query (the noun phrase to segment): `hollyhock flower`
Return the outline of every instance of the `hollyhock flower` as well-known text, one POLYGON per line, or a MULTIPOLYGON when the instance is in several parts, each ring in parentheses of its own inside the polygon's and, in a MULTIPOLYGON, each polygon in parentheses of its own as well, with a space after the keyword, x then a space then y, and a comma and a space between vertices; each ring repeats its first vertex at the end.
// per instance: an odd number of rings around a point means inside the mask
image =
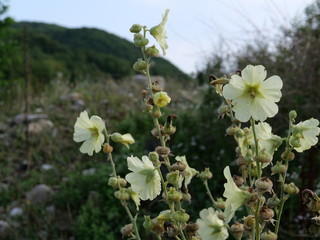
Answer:
POLYGON ((166 41, 167 37, 166 28, 165 30, 165 25, 168 19, 168 17, 169 9, 166 9, 164 14, 162 17, 162 22, 158 25, 150 29, 150 33, 156 40, 159 44, 162 49, 164 56, 166 53, 166 51, 164 50, 168 49, 168 46, 166 41))
POLYGON ((208 208, 210 209, 203 209, 200 213, 200 219, 197 219, 197 224, 199 225, 199 229, 198 232, 202 240, 213 240, 211 239, 220 240, 224 240, 228 238, 229 234, 227 229, 224 223, 220 218, 219 220, 218 214, 219 212, 214 210, 213 208, 208 208))
POLYGON ((135 141, 132 136, 131 134, 127 133, 128 134, 123 134, 123 135, 119 133, 113 133, 111 136, 111 140, 115 142, 122 143, 124 145, 128 148, 129 148, 129 144, 133 144, 135 141))
POLYGON ((142 156, 142 161, 137 157, 132 156, 127 158, 128 169, 132 171, 131 173, 127 174, 125 178, 131 185, 132 190, 140 195, 141 200, 152 200, 160 194, 161 190, 161 179, 159 174, 157 170, 147 156, 142 156))
POLYGON ((293 127, 293 133, 291 138, 290 139, 290 143, 294 148, 297 152, 302 152, 309 149, 313 146, 317 144, 318 140, 317 136, 320 134, 319 121, 316 119, 311 118, 311 119, 304 121, 299 123, 293 127), (293 143, 295 139, 298 143, 298 145, 293 146, 292 142, 293 143))
POLYGON ((186 167, 184 171, 184 176, 181 176, 180 174, 179 181, 179 186, 181 189, 183 180, 184 178, 184 185, 186 189, 188 185, 189 185, 192 179, 196 174, 197 176, 198 171, 196 169, 192 168, 189 166, 185 156, 177 156, 175 159, 175 160, 183 163, 186 167))
POLYGON ((224 175, 228 182, 224 184, 225 191, 224 191, 223 195, 226 199, 225 206, 225 212, 224 210, 225 218, 225 222, 228 224, 233 217, 237 209, 241 207, 243 205, 248 202, 251 197, 251 195, 249 192, 245 191, 242 190, 237 187, 231 175, 229 166, 227 166, 224 170, 224 175))
POLYGON ((105 140, 105 136, 104 136, 103 132, 105 129, 105 124, 103 120, 98 116, 94 115, 92 115, 89 120, 88 114, 86 111, 82 112, 81 112, 74 126, 74 133, 73 138, 75 142, 83 142, 83 143, 80 148, 80 152, 82 153, 86 153, 92 157, 94 150, 97 154, 100 151, 105 140))
POLYGON ((160 91, 162 92, 158 92, 154 94, 154 104, 155 104, 159 107, 164 107, 168 105, 171 101, 171 99, 166 92, 160 91))
POLYGON ((264 66, 260 65, 256 66, 248 65, 241 72, 241 76, 235 74, 231 76, 231 81, 223 87, 223 96, 228 100, 232 100, 233 110, 237 119, 242 122, 247 122, 251 117, 255 120, 265 121, 268 117, 273 117, 278 111, 278 107, 275 103, 280 101, 282 95, 280 91, 283 85, 282 81, 279 76, 272 76, 265 80, 266 76, 266 72, 264 66))

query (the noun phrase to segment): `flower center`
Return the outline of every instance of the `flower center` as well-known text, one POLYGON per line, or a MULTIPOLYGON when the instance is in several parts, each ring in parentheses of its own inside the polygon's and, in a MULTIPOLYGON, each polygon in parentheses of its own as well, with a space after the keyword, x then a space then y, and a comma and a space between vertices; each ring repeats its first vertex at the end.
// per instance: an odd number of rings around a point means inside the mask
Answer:
POLYGON ((249 94, 252 99, 253 99, 257 96, 262 94, 260 93, 259 89, 259 85, 256 85, 252 86, 247 86, 246 90, 247 94, 249 94))
POLYGON ((210 224, 212 225, 208 225, 213 229, 212 231, 212 235, 213 235, 220 232, 222 227, 220 225, 214 224, 210 224))
POLYGON ((144 170, 140 171, 140 174, 144 175, 145 177, 146 175, 146 183, 150 182, 153 178, 154 176, 154 170, 152 169, 142 169, 144 170))
POLYGON ((91 133, 91 136, 94 138, 98 138, 99 134, 99 132, 97 128, 95 127, 89 129, 91 133))

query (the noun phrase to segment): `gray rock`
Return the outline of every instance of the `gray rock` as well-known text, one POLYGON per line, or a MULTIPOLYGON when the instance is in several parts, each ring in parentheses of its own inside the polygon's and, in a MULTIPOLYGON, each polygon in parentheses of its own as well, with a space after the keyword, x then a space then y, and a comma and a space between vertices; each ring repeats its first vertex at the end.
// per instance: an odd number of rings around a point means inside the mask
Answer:
POLYGON ((6 221, 0 220, 0 238, 5 238, 9 236, 10 232, 10 226, 6 221))
POLYGON ((33 189, 26 193, 26 197, 28 201, 29 200, 31 204, 44 204, 50 202, 52 199, 54 192, 51 187, 48 186, 44 184, 38 184, 40 185, 36 185, 33 189))
POLYGON ((82 175, 85 176, 90 175, 94 175, 96 173, 96 169, 94 168, 89 168, 91 169, 86 169, 82 171, 82 175))
POLYGON ((42 119, 48 119, 48 116, 45 114, 28 114, 22 113, 17 115, 10 121, 14 124, 21 124, 27 122, 25 121, 29 122, 36 121, 42 119))
POLYGON ((39 120, 31 122, 28 125, 28 131, 32 134, 37 134, 42 132, 48 130, 52 129, 54 125, 53 124, 50 120, 43 119, 39 119, 39 120))
POLYGON ((12 208, 9 214, 11 217, 17 217, 22 215, 23 213, 23 209, 20 207, 15 207, 13 208, 12 208))

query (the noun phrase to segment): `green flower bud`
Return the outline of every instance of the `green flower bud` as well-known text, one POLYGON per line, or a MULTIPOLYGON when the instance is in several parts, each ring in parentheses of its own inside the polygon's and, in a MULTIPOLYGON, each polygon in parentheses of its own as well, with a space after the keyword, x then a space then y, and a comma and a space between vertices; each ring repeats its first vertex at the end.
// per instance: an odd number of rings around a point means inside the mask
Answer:
POLYGON ((154 222, 151 220, 150 216, 144 216, 145 220, 143 223, 143 227, 147 230, 152 230, 154 226, 154 222))
POLYGON ((290 161, 294 160, 295 156, 295 154, 291 151, 288 149, 287 149, 281 154, 281 158, 286 161, 288 159, 290 161))
POLYGON ((178 223, 185 223, 189 220, 190 216, 188 214, 181 211, 177 211, 173 213, 172 214, 172 218, 178 223))
POLYGON ((295 137, 291 137, 289 141, 290 145, 295 148, 299 148, 301 146, 300 139, 295 137))
POLYGON ((166 211, 162 211, 157 218, 159 221, 163 221, 163 222, 167 221, 171 221, 172 220, 171 217, 171 211, 169 210, 164 210, 166 211))
POLYGON ((110 177, 108 181, 108 185, 114 188, 118 188, 120 184, 120 187, 122 187, 126 186, 127 182, 126 180, 122 178, 110 177))
POLYGON ((242 129, 238 129, 235 134, 235 135, 237 138, 241 138, 241 137, 245 136, 245 134, 243 130, 242 129))
POLYGON ((287 171, 288 167, 285 165, 281 164, 281 162, 277 162, 275 166, 271 167, 272 174, 285 174, 287 171))
POLYGON ((221 115, 227 114, 230 110, 230 107, 228 105, 222 104, 218 109, 218 114, 221 115))
POLYGON ((168 183, 169 183, 175 186, 179 183, 179 172, 177 169, 176 171, 168 173, 166 177, 168 183))
POLYGON ((138 38, 134 40, 134 42, 135 46, 139 47, 143 47, 147 45, 149 42, 150 41, 146 38, 138 38))
POLYGON ((292 121, 294 121, 297 116, 297 112, 295 110, 291 110, 289 113, 289 119, 292 121))
POLYGON ((261 240, 277 240, 278 236, 277 238, 277 235, 269 230, 266 230, 268 231, 262 233, 261 236, 261 240))
POLYGON ((270 163, 272 160, 272 156, 269 152, 265 151, 260 151, 258 155, 258 156, 257 160, 262 163, 270 163))
POLYGON ((142 71, 146 70, 147 64, 146 62, 141 59, 139 59, 134 63, 133 68, 135 71, 142 71))
POLYGON ((281 201, 280 200, 275 194, 274 196, 268 199, 267 201, 267 205, 271 207, 275 207, 279 206, 281 201))
POLYGON ((167 196, 169 201, 173 202, 177 202, 181 200, 182 198, 181 194, 177 191, 176 190, 176 189, 171 187, 168 192, 168 195, 167 196))
POLYGON ((191 201, 191 195, 188 193, 182 193, 182 201, 184 201, 190 203, 191 201))
POLYGON ((135 33, 137 34, 134 34, 134 41, 138 39, 141 39, 145 37, 141 34, 139 33, 135 33))
POLYGON ((159 156, 157 152, 150 152, 148 156, 151 161, 154 162, 158 162, 159 160, 159 156))
POLYGON ((299 188, 294 184, 296 183, 292 182, 288 184, 284 184, 284 191, 289 194, 292 195, 298 194, 299 192, 299 188))
POLYGON ((133 24, 130 29, 130 32, 134 33, 138 33, 142 30, 142 26, 138 24, 133 24))
POLYGON ((126 201, 130 199, 130 195, 127 190, 127 189, 122 188, 122 189, 119 190, 114 193, 115 197, 120 200, 124 200, 126 201))
POLYGON ((154 45, 150 47, 148 47, 145 51, 145 52, 148 56, 155 57, 159 57, 159 51, 154 45))
POLYGON ((199 177, 203 180, 208 180, 212 178, 213 176, 213 175, 209 168, 205 168, 205 170, 201 172, 200 171, 199 177))

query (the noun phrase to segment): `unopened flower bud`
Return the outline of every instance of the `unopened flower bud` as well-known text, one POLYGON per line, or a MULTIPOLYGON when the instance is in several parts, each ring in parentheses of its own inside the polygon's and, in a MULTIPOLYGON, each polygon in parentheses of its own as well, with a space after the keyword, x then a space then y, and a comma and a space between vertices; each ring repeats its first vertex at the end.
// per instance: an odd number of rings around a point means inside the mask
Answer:
POLYGON ((145 37, 143 35, 139 33, 135 33, 134 36, 134 41, 138 39, 141 39, 145 37))
POLYGON ((171 166, 171 170, 174 171, 179 170, 177 171, 183 172, 186 168, 186 164, 182 163, 184 162, 178 161, 172 165, 171 166))
POLYGON ((234 235, 235 235, 237 239, 241 239, 244 231, 244 227, 243 224, 242 224, 238 222, 234 223, 231 227, 231 230, 234 235))
POLYGON ((243 130, 242 129, 238 129, 235 134, 235 135, 237 138, 241 138, 245 135, 243 130))
POLYGON ((262 163, 270 163, 272 160, 272 156, 269 152, 265 151, 260 151, 258 155, 258 156, 257 160, 262 163))
POLYGON ((212 178, 213 176, 213 175, 209 168, 205 168, 205 170, 201 172, 200 171, 199 177, 203 180, 208 180, 212 178))
POLYGON ((196 236, 196 234, 199 229, 199 225, 197 223, 189 222, 185 227, 185 231, 188 237, 190 238, 192 236, 196 236))
POLYGON ((182 193, 182 201, 184 201, 190 203, 191 201, 191 195, 188 193, 182 193))
POLYGON ((127 181, 126 180, 122 178, 110 177, 108 181, 108 185, 114 188, 118 188, 119 186, 121 187, 125 187, 127 183, 127 181))
POLYGON ((138 24, 133 24, 130 29, 130 32, 134 33, 138 33, 142 30, 142 26, 138 24))
POLYGON ((279 206, 281 201, 280 200, 275 194, 274 196, 268 199, 267 201, 267 205, 270 207, 275 207, 279 206))
POLYGON ((274 216, 274 211, 270 208, 268 206, 264 206, 260 209, 259 214, 259 218, 263 221, 268 221, 272 220, 272 219, 274 216))
POLYGON ((128 189, 123 189, 125 188, 121 189, 115 192, 114 194, 117 199, 122 200, 128 200, 130 199, 130 195, 127 190, 128 189))
POLYGON ((122 227, 120 231, 123 237, 126 236, 130 236, 134 231, 133 224, 131 223, 132 224, 128 224, 123 227, 122 227))
POLYGON ((258 178, 255 182, 255 185, 258 191, 258 192, 263 193, 271 190, 273 186, 273 185, 272 181, 268 178, 267 177, 263 177, 259 179, 258 178))
POLYGON ((163 131, 163 134, 167 135, 171 135, 175 133, 176 131, 176 127, 172 125, 173 121, 174 118, 178 118, 177 117, 176 115, 169 115, 167 118, 167 120, 165 124, 162 133, 163 131))
POLYGON ((158 156, 157 152, 150 152, 148 155, 148 156, 150 160, 150 161, 154 162, 158 162, 159 160, 159 154, 158 156))
POLYGON ((278 236, 277 238, 277 235, 269 230, 266 230, 268 231, 262 233, 261 236, 261 240, 277 240, 278 236))
POLYGON ((172 172, 171 172, 166 175, 167 182, 175 186, 179 183, 179 171, 177 170, 172 172))
POLYGON ((217 215, 220 220, 224 221, 225 220, 225 216, 224 212, 218 212, 218 215, 217 215))
POLYGON ((157 146, 159 147, 156 147, 155 151, 161 156, 163 156, 161 157, 167 156, 169 155, 171 151, 170 148, 161 146, 157 146))
POLYGON ((286 150, 281 154, 281 158, 286 161, 288 159, 290 161, 294 160, 295 156, 295 155, 292 151, 288 150, 286 150))
POLYGON ((139 59, 134 63, 133 68, 135 71, 142 71, 146 70, 147 64, 146 62, 141 59, 139 59))
POLYGON ((247 232, 251 232, 252 228, 254 228, 255 224, 255 217, 253 215, 249 215, 249 216, 243 218, 244 224, 243 222, 244 228, 247 232))
POLYGON ((281 164, 281 162, 277 162, 276 165, 272 166, 271 168, 272 174, 285 174, 287 171, 288 167, 285 165, 281 164))
POLYGON ((107 143, 106 142, 103 146, 103 152, 106 154, 112 153, 113 151, 113 147, 107 143))
POLYGON ((167 196, 169 201, 173 202, 177 202, 181 200, 182 198, 181 194, 177 191, 176 190, 176 189, 171 187, 168 192, 168 195, 167 196))
POLYGON ((289 194, 292 195, 298 194, 299 192, 299 188, 294 184, 296 183, 292 182, 288 184, 284 184, 284 191, 289 194))
POLYGON ((233 180, 237 186, 238 187, 242 186, 243 182, 244 184, 244 179, 240 176, 234 175, 233 178, 233 180))
POLYGON ((226 129, 226 134, 229 135, 234 136, 238 130, 239 130, 241 129, 237 126, 233 125, 229 127, 226 129))
POLYGON ((154 106, 151 112, 151 114, 152 118, 156 119, 162 116, 162 114, 159 108, 155 107, 154 106))
POLYGON ((291 137, 289 141, 290 145, 295 148, 299 148, 301 146, 300 139, 295 137, 291 137))
MULTIPOLYGON (((159 137, 159 133, 157 128, 153 128, 151 131, 151 133, 154 137, 158 138, 159 137)), ((163 127, 161 124, 160 126, 160 131, 164 130, 163 129, 163 127)))
POLYGON ((186 213, 182 211, 177 211, 173 213, 172 212, 172 217, 176 222, 181 223, 185 223, 189 220, 190 216, 186 213))
POLYGON ((116 132, 111 135, 111 140, 115 142, 120 143, 124 145, 128 148, 129 148, 129 144, 133 144, 135 141, 132 136, 132 135, 128 133, 126 134, 121 134, 116 132))
POLYGON ((155 93, 163 91, 163 89, 161 85, 160 85, 158 81, 156 81, 152 83, 152 92, 155 93))
POLYGON ((159 51, 154 45, 152 46, 147 48, 145 51, 146 54, 153 57, 159 57, 159 51))
POLYGON ((225 208, 225 202, 222 198, 218 198, 215 202, 215 204, 220 210, 224 210, 225 208))
POLYGON ((297 112, 294 110, 293 110, 289 112, 289 119, 292 121, 294 121, 297 116, 297 112))

